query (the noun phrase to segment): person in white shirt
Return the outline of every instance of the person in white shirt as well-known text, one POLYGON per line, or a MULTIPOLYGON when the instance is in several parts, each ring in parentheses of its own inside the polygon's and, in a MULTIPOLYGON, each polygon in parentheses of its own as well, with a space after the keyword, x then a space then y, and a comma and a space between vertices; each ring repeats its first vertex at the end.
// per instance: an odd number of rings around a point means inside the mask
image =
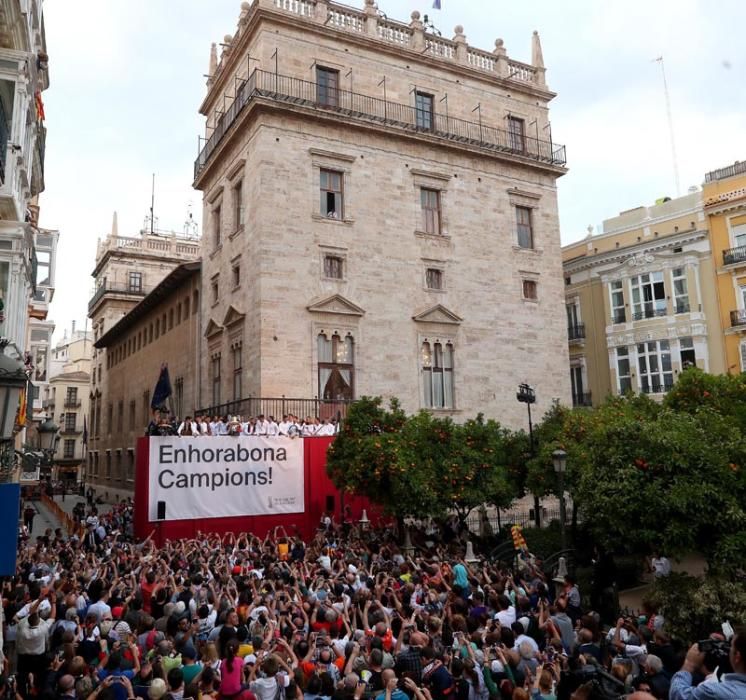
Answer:
POLYGON ((279 427, 273 416, 269 416, 269 419, 267 423, 267 435, 271 437, 277 436, 279 433, 279 427))
POLYGON ((498 603, 501 609, 496 614, 494 618, 499 621, 502 626, 510 628, 516 620, 516 615, 515 608, 510 603, 510 599, 504 594, 498 597, 498 603))
POLYGON ((16 631, 16 648, 18 656, 17 663, 19 691, 25 698, 26 680, 31 673, 39 673, 46 669, 45 656, 49 634, 56 617, 56 593, 53 592, 36 600, 31 606, 28 616, 19 621, 16 631), (39 608, 45 597, 50 604, 50 610, 47 619, 42 619, 39 613, 39 608))
POLYGON ((193 436, 191 437, 196 437, 200 434, 198 429, 197 424, 192 421, 191 416, 186 416, 185 420, 180 424, 177 430, 177 434, 182 437, 193 436))
POLYGON ((288 419, 288 415, 283 415, 282 421, 278 425, 278 435, 283 436, 287 436, 289 433, 289 429, 292 423, 288 419))
POLYGON ((325 420, 318 429, 315 434, 318 436, 333 436, 335 433, 335 429, 333 425, 329 422, 325 420))
POLYGON ((256 425, 256 434, 259 436, 267 436, 269 427, 269 421, 266 420, 264 415, 260 414, 257 418, 256 425))
POLYGON ((667 557, 654 553, 651 559, 651 569, 654 574, 655 578, 659 578, 667 576, 671 573, 671 564, 667 557))

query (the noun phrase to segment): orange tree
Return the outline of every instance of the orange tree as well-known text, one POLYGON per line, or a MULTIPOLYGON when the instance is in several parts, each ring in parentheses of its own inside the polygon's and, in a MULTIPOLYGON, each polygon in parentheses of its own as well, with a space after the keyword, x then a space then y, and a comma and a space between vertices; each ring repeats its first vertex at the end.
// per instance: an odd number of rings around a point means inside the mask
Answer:
POLYGON ((329 449, 327 463, 328 474, 337 487, 351 493, 363 494, 382 506, 388 515, 439 518, 454 510, 463 520, 474 507, 483 503, 508 504, 515 496, 515 487, 506 468, 507 452, 504 446, 510 434, 493 421, 484 421, 482 416, 458 425, 448 418, 435 417, 424 411, 408 417, 401 411, 398 401, 393 400, 388 409, 382 407, 382 399, 365 397, 352 405, 341 432, 329 449))

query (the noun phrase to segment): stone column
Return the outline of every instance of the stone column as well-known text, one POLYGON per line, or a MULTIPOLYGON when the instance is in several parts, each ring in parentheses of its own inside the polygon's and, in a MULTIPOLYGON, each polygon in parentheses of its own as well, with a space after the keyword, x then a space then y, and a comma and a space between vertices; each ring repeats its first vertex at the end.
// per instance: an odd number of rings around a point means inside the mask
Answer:
POLYGON ((458 25, 454 28, 455 35, 452 40, 456 43, 456 61, 460 64, 468 64, 468 47, 463 27, 464 26, 458 25))

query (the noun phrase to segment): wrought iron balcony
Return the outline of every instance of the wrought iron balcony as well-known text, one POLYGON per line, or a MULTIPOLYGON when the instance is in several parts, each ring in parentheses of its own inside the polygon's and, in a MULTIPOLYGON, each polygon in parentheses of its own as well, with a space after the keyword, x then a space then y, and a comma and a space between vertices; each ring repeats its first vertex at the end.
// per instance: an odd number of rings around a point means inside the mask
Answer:
POLYGON ((632 318, 636 321, 651 318, 668 316, 668 311, 666 307, 660 308, 656 308, 651 304, 646 304, 642 310, 634 313, 632 318))
POLYGON ((746 246, 740 246, 732 248, 723 251, 723 265, 741 264, 746 263, 746 246))
POLYGON ((82 428, 78 428, 77 426, 63 426, 61 430, 60 429, 60 434, 64 436, 67 435, 78 435, 83 433, 82 428))
POLYGON ((572 397, 573 407, 588 407, 592 406, 592 397, 590 392, 585 393, 573 393, 572 397))
POLYGON ((570 342, 573 342, 585 339, 586 335, 584 323, 580 323, 568 326, 568 337, 570 342))
POLYGON ((643 378, 641 392, 647 394, 654 394, 665 393, 671 390, 674 384, 673 379, 666 378, 662 383, 660 380, 655 380, 651 382, 646 382, 643 378))
POLYGON ((81 406, 81 400, 79 399, 65 399, 64 404, 64 408, 80 408, 81 406))
POLYGON ((217 416, 236 415, 244 418, 255 417, 259 415, 272 416, 279 421, 283 416, 291 414, 303 419, 310 417, 317 417, 321 419, 329 419, 334 418, 341 420, 345 418, 347 411, 353 400, 340 399, 336 400, 287 398, 283 397, 277 398, 249 397, 204 408, 197 411, 197 415, 217 416))
POLYGON ((746 309, 739 309, 730 312, 731 327, 739 327, 746 326, 746 309))
POLYGON ((330 88, 309 81, 255 69, 247 80, 238 83, 234 101, 218 121, 199 153, 194 165, 195 180, 206 166, 218 146, 250 102, 259 99, 334 115, 349 121, 372 124, 405 133, 429 134, 445 141, 476 147, 496 153, 507 153, 554 166, 564 166, 566 162, 565 146, 523 134, 517 134, 485 124, 481 121, 473 122, 425 111, 411 106, 349 91, 330 88))
POLYGON ((146 296, 146 291, 141 287, 129 287, 125 285, 119 287, 106 284, 102 284, 95 292, 89 301, 88 308, 90 312, 93 309, 103 296, 108 293, 121 295, 125 295, 142 298, 146 296))

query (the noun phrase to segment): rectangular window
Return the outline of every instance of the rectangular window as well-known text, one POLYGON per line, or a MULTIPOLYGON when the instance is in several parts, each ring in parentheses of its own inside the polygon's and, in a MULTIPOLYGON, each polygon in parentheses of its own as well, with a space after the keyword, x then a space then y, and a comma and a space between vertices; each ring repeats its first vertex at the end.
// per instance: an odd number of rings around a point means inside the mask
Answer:
POLYGON ((150 392, 146 390, 143 394, 143 416, 146 422, 150 420, 151 415, 151 411, 150 392))
POLYGON ((184 391, 184 381, 183 377, 177 377, 174 383, 175 410, 178 417, 183 418, 185 414, 183 401, 184 391))
POLYGON ((611 312, 613 323, 622 323, 626 322, 626 316, 624 300, 623 285, 621 280, 610 282, 611 304, 611 312))
POLYGON ((344 275, 344 261, 342 257, 331 255, 324 255, 324 277, 334 279, 343 279, 344 275))
POLYGON ((584 392, 583 371, 582 366, 571 367, 571 386, 573 406, 586 406, 589 402, 584 392))
POLYGON ((244 225, 244 211, 242 195, 242 187, 243 183, 241 179, 233 186, 233 197, 234 219, 234 230, 237 231, 244 225))
POLYGON ((214 278, 211 283, 212 304, 217 304, 219 300, 219 282, 217 278, 214 278))
POLYGON ((316 66, 316 72, 317 94, 317 102, 322 105, 336 107, 339 103, 339 71, 319 66, 316 66))
POLYGON ((233 400, 238 402, 242 397, 242 346, 237 346, 232 349, 233 375, 233 400))
POLYGON ((124 431, 124 403, 121 399, 118 403, 118 413, 117 428, 120 434, 124 431))
POLYGON ((530 207, 515 206, 516 216, 516 220, 517 242, 519 247, 527 249, 534 249, 534 240, 532 224, 532 212, 530 207))
POLYGON ((507 120, 508 124, 509 147, 514 151, 525 152, 526 148, 525 131, 525 120, 514 116, 509 116, 507 120))
POLYGON ((135 400, 131 400, 129 406, 129 430, 134 432, 137 428, 136 423, 136 404, 135 400))
POLYGON ((416 126, 421 129, 432 130, 434 123, 434 99, 433 95, 417 91, 415 95, 415 108, 416 126))
POLYGON ((640 390, 645 393, 662 393, 668 391, 673 385, 673 373, 671 361, 670 345, 668 340, 650 341, 637 344, 640 390))
POLYGON ((78 401, 77 394, 78 396, 78 391, 77 387, 68 387, 66 391, 66 396, 65 403, 67 407, 77 407, 78 401))
POLYGON ((633 310, 633 318, 637 320, 667 315, 667 303, 666 299, 663 272, 655 272, 636 276, 631 278, 631 283, 633 310))
POLYGON ((112 434, 114 426, 113 423, 113 404, 109 403, 107 407, 107 428, 108 434, 112 434))
POLYGON ((320 169, 320 214, 328 218, 339 219, 343 218, 343 172, 324 169, 320 169))
POLYGON ((348 335, 343 338, 336 333, 329 337, 324 333, 317 335, 318 371, 319 398, 327 401, 350 400, 354 398, 354 342, 352 336, 348 335))
POLYGON ((232 266, 232 280, 234 289, 240 286, 241 277, 240 274, 240 264, 237 263, 232 266))
POLYGON ((454 385, 453 378, 454 352, 452 343, 431 342, 425 341, 421 348, 421 357, 423 392, 423 405, 427 408, 449 409, 454 407, 454 385))
POLYGON ((221 386, 221 378, 220 374, 221 370, 221 359, 219 355, 212 358, 211 363, 212 400, 213 407, 220 404, 221 386))
POLYGON ((70 459, 74 458, 75 454, 75 439, 64 439, 64 446, 63 457, 66 459, 70 459))
POLYGON ((65 415, 65 432, 74 432, 76 429, 77 413, 73 412, 66 412, 65 415))
POLYGON ((426 188, 421 188, 421 200, 422 222, 423 229, 425 233, 441 235, 441 208, 440 191, 426 188))
POLYGON ((222 224, 221 219, 221 206, 217 206, 212 213, 212 222, 213 236, 214 248, 218 248, 221 244, 222 240, 222 233, 221 228, 222 224))
POLYGON ((129 272, 128 281, 128 290, 131 292, 135 292, 137 293, 142 292, 142 272, 129 272))
POLYGON ((127 480, 131 482, 134 481, 135 463, 135 454, 133 449, 128 449, 127 458, 127 480))
POLYGON ((434 290, 440 290, 444 289, 443 278, 443 270, 436 268, 428 268, 426 271, 426 288, 434 290))
POLYGON ((741 248, 746 248, 746 224, 740 224, 732 227, 732 232, 734 244, 734 247, 741 248))
POLYGON ((169 311, 169 316, 168 327, 169 331, 173 329, 174 321, 174 310, 172 307, 169 311))
POLYGON ((682 370, 692 367, 696 367, 696 357, 693 340, 691 337, 685 337, 679 339, 680 351, 680 362, 682 370))
POLYGON ((674 268, 672 271, 673 285, 674 307, 676 314, 685 313, 690 311, 687 276, 686 272, 686 268, 674 268))
POLYGON ((616 349, 617 367, 617 381, 620 394, 624 394, 632 390, 631 373, 631 367, 629 357, 629 349, 626 347, 619 347, 616 349))
POLYGON ((537 282, 533 280, 527 280, 523 279, 522 286, 523 298, 529 300, 538 300, 537 282))

